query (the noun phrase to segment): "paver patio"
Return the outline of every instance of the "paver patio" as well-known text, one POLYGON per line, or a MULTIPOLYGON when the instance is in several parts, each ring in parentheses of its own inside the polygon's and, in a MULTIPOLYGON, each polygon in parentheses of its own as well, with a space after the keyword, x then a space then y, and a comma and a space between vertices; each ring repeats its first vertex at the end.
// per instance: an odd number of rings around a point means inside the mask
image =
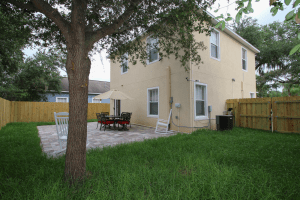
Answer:
MULTIPOLYGON (((87 129, 87 139, 89 143, 87 149, 100 147, 101 149, 105 146, 114 146, 121 143, 127 143, 135 141, 143 141, 144 139, 148 139, 162 137, 167 137, 175 134, 178 132, 173 131, 173 133, 165 134, 159 134, 155 133, 155 128, 151 127, 147 127, 138 125, 134 125, 128 126, 129 131, 121 131, 108 129, 108 127, 104 132, 104 128, 100 129, 100 124, 96 130, 97 122, 88 122, 87 129)), ((59 150, 59 145, 56 128, 56 125, 46 125, 44 126, 37 126, 38 131, 41 142, 42 149, 48 156, 52 156, 56 157, 65 153, 65 151, 59 154, 54 153, 59 150)), ((67 147, 63 144, 63 148, 67 147)))

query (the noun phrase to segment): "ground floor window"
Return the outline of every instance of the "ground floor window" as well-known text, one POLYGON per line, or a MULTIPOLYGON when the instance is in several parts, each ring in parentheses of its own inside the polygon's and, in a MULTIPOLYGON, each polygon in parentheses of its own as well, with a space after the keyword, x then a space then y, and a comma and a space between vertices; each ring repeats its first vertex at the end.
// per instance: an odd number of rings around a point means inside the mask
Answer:
POLYGON ((207 85, 205 84, 199 83, 195 83, 194 91, 195 95, 194 100, 195 98, 194 106, 195 104, 195 119, 207 118, 207 85))
POLYGON ((62 102, 67 103, 68 101, 68 97, 56 97, 56 102, 62 102))
POLYGON ((147 91, 147 115, 150 117, 158 117, 159 111, 159 88, 157 87, 153 88, 148 88, 147 91))
POLYGON ((101 100, 99 99, 92 99, 92 103, 101 103, 101 100))

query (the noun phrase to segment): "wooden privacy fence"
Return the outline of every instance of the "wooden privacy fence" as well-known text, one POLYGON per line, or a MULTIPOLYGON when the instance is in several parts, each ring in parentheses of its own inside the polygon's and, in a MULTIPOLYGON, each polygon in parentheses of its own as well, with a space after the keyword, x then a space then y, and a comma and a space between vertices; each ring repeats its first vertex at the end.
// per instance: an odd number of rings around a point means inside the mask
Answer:
POLYGON ((292 97, 274 97, 262 98, 240 99, 228 99, 226 102, 227 108, 233 108, 233 113, 235 117, 235 126, 240 127, 246 127, 255 129, 259 129, 275 131, 285 133, 300 133, 300 96, 294 96, 292 97))
MULTIPOLYGON (((69 103, 44 102, 34 102, 10 101, 0 98, 0 129, 8 123, 13 122, 54 122, 54 112, 69 112, 69 103)), ((110 112, 110 104, 106 103, 89 103, 88 106, 87 120, 92 119, 96 119, 96 113, 105 112, 110 112)))

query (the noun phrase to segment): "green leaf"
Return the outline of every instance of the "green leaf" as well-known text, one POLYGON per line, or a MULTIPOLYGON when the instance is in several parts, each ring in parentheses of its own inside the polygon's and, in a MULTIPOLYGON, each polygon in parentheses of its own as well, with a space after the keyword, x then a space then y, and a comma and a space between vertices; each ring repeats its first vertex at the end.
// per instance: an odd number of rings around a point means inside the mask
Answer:
POLYGON ((223 14, 221 14, 221 15, 215 18, 215 19, 224 18, 223 14))
POLYGON ((227 16, 230 17, 231 16, 230 13, 227 13, 227 16))
POLYGON ((224 20, 229 21, 233 19, 234 18, 230 17, 228 17, 224 20))
POLYGON ((300 31, 298 34, 298 38, 300 41, 300 31))
POLYGON ((300 48, 300 44, 296 45, 290 52, 289 55, 292 55, 297 52, 300 48))
POLYGON ((294 3, 293 8, 294 8, 299 5, 300 1, 300 0, 296 0, 294 3))
POLYGON ((276 15, 278 11, 278 7, 273 7, 270 12, 272 12, 272 16, 275 16, 276 15))
POLYGON ((217 23, 215 27, 216 28, 218 28, 221 24, 223 21, 221 21, 217 23))
POLYGON ((297 13, 299 18, 300 16, 300 8, 298 8, 298 12, 297 13))
POLYGON ((294 10, 293 10, 289 12, 285 17, 287 21, 291 19, 292 19, 295 14, 294 15, 294 10))
POLYGON ((236 20, 235 18, 236 22, 239 22, 242 16, 242 8, 236 15, 236 20))
POLYGON ((218 8, 217 10, 214 10, 214 12, 218 12, 218 8))
POLYGON ((291 0, 285 0, 285 4, 288 6, 290 4, 291 0))
POLYGON ((225 28, 225 23, 226 22, 222 21, 222 30, 226 29, 225 28))

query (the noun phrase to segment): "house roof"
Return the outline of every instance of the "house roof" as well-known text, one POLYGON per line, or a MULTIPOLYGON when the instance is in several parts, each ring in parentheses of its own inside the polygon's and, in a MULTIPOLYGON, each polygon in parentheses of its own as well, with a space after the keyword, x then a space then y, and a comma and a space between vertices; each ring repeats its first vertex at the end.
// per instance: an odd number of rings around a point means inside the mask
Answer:
MULTIPOLYGON (((106 92, 110 90, 110 82, 102 81, 93 80, 89 80, 88 93, 89 94, 100 94, 106 92)), ((64 77, 63 79, 62 77, 61 84, 62 88, 62 92, 69 92, 69 86, 68 77, 64 77)))
MULTIPOLYGON (((226 25, 225 26, 224 32, 231 36, 234 39, 241 43, 246 47, 251 50, 255 53, 259 53, 260 51, 248 42, 243 38, 236 33, 232 30, 226 25)), ((209 16, 212 17, 212 22, 215 26, 219 21, 220 20, 215 19, 215 17, 210 13, 206 11, 209 16)))

